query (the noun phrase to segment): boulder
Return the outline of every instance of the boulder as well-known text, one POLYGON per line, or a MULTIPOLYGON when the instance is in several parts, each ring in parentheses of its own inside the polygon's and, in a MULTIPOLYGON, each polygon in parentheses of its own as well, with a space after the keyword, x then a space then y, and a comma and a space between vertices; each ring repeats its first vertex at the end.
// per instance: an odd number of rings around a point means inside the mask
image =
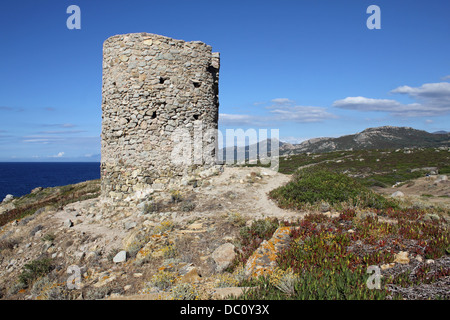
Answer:
POLYGON ((408 252, 404 251, 400 251, 399 253, 395 255, 394 263, 395 262, 401 264, 409 264, 410 260, 408 256, 409 255, 408 252))
POLYGON ((445 181, 448 181, 448 177, 445 175, 441 175, 439 176, 438 176, 434 182, 434 184, 438 184, 445 181))
POLYGON ((3 199, 2 203, 7 203, 13 200, 14 198, 14 196, 10 194, 9 194, 3 199))
POLYGON ((186 269, 187 273, 183 274, 180 280, 181 283, 195 283, 200 281, 201 280, 201 276, 199 273, 198 269, 195 267, 191 267, 186 269))
POLYGON ((137 223, 133 221, 129 221, 125 223, 124 222, 124 226, 125 230, 129 230, 135 228, 137 225, 137 223))
POLYGON ((116 263, 121 263, 126 261, 127 257, 127 252, 124 250, 121 251, 115 255, 114 259, 113 257, 113 262, 116 263))
POLYGON ((263 275, 270 274, 274 269, 277 266, 276 261, 278 255, 282 250, 286 248, 290 241, 290 237, 291 227, 279 227, 275 232, 272 237, 269 241, 264 240, 257 249, 247 261, 246 265, 244 270, 246 277, 255 277, 263 275))
POLYGON ((68 228, 72 227, 73 226, 73 222, 69 219, 68 219, 64 221, 64 226, 68 228))
POLYGON ((236 255, 235 250, 234 252, 235 247, 233 244, 229 243, 225 243, 217 248, 212 254, 212 257, 216 264, 216 270, 217 272, 221 272, 225 270, 231 264, 234 259, 236 255))
POLYGON ((404 196, 403 192, 399 191, 395 191, 397 192, 392 193, 391 197, 396 198, 400 198, 404 197, 404 196))
POLYGON ((423 219, 426 221, 440 221, 440 216, 437 214, 433 213, 429 213, 425 215, 423 219))

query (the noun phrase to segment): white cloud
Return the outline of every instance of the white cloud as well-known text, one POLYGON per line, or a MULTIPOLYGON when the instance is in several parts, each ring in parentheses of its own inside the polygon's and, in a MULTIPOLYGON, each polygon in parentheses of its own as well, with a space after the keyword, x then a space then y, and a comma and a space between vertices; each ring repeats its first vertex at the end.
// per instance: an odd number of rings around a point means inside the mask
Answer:
POLYGON ((262 105, 267 103, 263 101, 262 101, 258 101, 253 103, 254 106, 257 106, 262 105))
POLYGON ((48 157, 55 158, 60 158, 64 156, 65 152, 60 152, 56 155, 50 156, 48 157))
POLYGON ((273 109, 269 112, 273 114, 276 121, 290 121, 299 123, 314 122, 320 122, 327 119, 336 118, 336 116, 326 111, 326 108, 321 107, 307 106, 286 106, 273 109))
POLYGON ((447 75, 441 78, 442 81, 449 80, 450 79, 450 75, 447 75))
POLYGON ((61 131, 63 130, 57 131, 58 130, 51 131, 52 130, 48 131, 41 131, 37 133, 40 134, 74 134, 86 132, 87 131, 81 130, 75 130, 61 131))
POLYGON ((425 120, 425 123, 428 124, 434 123, 433 122, 433 120, 429 119, 425 120))
POLYGON ((287 98, 275 98, 277 99, 273 99, 270 101, 276 105, 280 105, 284 106, 291 105, 295 103, 295 101, 287 98))
POLYGON ((402 86, 395 89, 390 92, 394 93, 407 94, 414 98, 425 99, 450 99, 450 82, 441 82, 439 83, 426 83, 419 87, 402 86))
POLYGON ((348 97, 344 99, 334 101, 333 106, 338 108, 354 110, 373 111, 390 111, 394 108, 398 108, 401 104, 395 100, 383 99, 375 99, 367 98, 360 96, 356 97, 348 97))
POLYGON ((51 140, 49 139, 25 139, 21 141, 24 141, 22 142, 29 143, 40 143, 47 144, 51 142, 51 140))
POLYGON ((311 106, 303 106, 295 105, 295 101, 287 98, 279 98, 271 100, 273 104, 265 108, 269 111, 269 115, 265 116, 244 114, 219 114, 219 120, 221 124, 237 126, 269 126, 277 122, 290 122, 301 123, 318 122, 337 117, 326 110, 327 108, 311 106))
POLYGON ((71 128, 76 127, 76 125, 69 123, 61 123, 57 124, 44 124, 41 126, 46 127, 52 127, 67 128, 71 128))
POLYGON ((375 99, 363 97, 348 97, 334 102, 333 106, 338 108, 345 109, 363 111, 376 111, 387 112, 394 116, 409 117, 434 116, 445 114, 450 112, 450 83, 445 82, 439 83, 427 83, 419 87, 401 86, 391 91, 394 94, 405 94, 418 102, 408 104, 404 104, 392 99, 375 99))
POLYGON ((261 117, 253 115, 230 114, 227 114, 221 113, 223 114, 219 114, 219 121, 221 124, 228 125, 235 125, 239 126, 246 125, 256 125, 262 121, 264 121, 265 120, 261 117))

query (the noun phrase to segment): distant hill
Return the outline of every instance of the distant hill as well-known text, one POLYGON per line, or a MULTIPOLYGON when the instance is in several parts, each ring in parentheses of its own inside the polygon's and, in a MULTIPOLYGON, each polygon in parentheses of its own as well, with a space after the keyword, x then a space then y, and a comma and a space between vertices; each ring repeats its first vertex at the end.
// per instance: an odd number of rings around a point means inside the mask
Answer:
POLYGON ((355 134, 342 136, 337 138, 316 138, 305 141, 300 144, 283 144, 280 148, 280 154, 294 154, 310 152, 315 153, 329 152, 340 150, 388 149, 411 147, 437 147, 450 145, 450 133, 446 132, 440 133, 430 133, 422 130, 418 130, 408 127, 382 126, 384 127, 370 128, 355 134))
MULTIPOLYGON (((283 155, 305 153, 309 152, 314 153, 320 153, 344 150, 392 149, 411 147, 433 147, 450 146, 450 132, 444 132, 430 133, 422 130, 418 130, 408 127, 382 126, 384 127, 370 128, 355 134, 342 136, 337 138, 326 137, 309 139, 299 144, 291 144, 276 140, 267 139, 256 144, 257 154, 260 155, 260 149, 264 154, 267 149, 267 156, 271 156, 271 149, 274 144, 279 143, 279 155, 283 155)), ((225 162, 227 152, 234 155, 234 159, 238 159, 238 154, 245 154, 245 159, 249 159, 249 152, 251 147, 255 147, 255 145, 242 147, 235 147, 223 148, 220 152, 225 162)), ((256 159, 252 156, 251 159, 256 159)))
POLYGON ((446 134, 450 133, 450 132, 441 130, 442 131, 436 131, 432 133, 434 134, 446 134))
POLYGON ((227 158, 227 154, 229 155, 233 155, 233 159, 237 159, 241 160, 246 159, 256 160, 258 158, 265 158, 271 156, 271 152, 272 144, 278 144, 280 149, 279 148, 280 154, 283 146, 290 146, 290 144, 287 144, 276 139, 266 139, 255 144, 248 146, 242 147, 238 147, 234 146, 234 147, 223 148, 218 152, 220 152, 219 156, 219 163, 225 162, 227 158), (252 154, 250 157, 250 150, 254 150, 256 146, 256 157, 252 154), (222 158, 220 158, 221 154, 222 158), (244 155, 244 157, 241 156, 244 155))

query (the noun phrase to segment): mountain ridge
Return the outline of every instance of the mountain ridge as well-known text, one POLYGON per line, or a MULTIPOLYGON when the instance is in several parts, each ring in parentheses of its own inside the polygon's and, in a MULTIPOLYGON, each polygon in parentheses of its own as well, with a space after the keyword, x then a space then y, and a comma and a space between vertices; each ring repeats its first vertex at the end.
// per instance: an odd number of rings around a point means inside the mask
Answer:
POLYGON ((333 151, 346 150, 379 149, 386 149, 414 147, 433 147, 448 146, 450 143, 450 133, 433 133, 408 127, 382 126, 380 127, 368 128, 360 132, 335 138, 329 137, 323 137, 310 139, 298 144, 292 144, 284 143, 280 145, 280 154, 293 154, 310 152, 315 153, 329 152, 333 151))

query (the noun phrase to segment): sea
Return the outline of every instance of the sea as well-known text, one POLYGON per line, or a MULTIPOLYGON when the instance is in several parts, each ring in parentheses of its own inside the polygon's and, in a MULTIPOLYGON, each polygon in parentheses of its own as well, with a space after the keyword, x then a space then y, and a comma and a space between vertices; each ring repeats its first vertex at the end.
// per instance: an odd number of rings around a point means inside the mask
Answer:
POLYGON ((62 186, 100 178, 100 162, 62 162, 58 163, 52 162, 41 163, 33 162, 0 162, 0 202, 4 199, 7 194, 11 194, 15 197, 19 197, 30 193, 33 188, 40 187, 51 187, 62 186))

